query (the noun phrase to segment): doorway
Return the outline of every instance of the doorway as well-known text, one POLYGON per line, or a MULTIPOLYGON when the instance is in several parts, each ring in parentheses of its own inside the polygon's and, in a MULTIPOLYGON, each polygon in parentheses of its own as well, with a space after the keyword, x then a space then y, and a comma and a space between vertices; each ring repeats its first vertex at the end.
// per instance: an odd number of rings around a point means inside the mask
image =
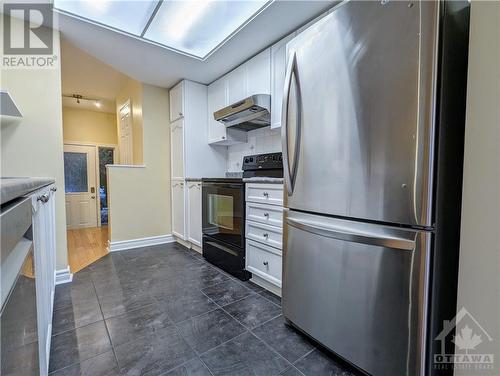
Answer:
POLYGON ((68 256, 71 272, 75 273, 89 265, 107 254, 108 228, 108 193, 106 169, 106 165, 114 163, 116 145, 98 145, 70 144, 64 144, 64 159, 67 233, 68 245, 68 256))
POLYGON ((114 157, 115 151, 114 147, 98 146, 99 184, 99 226, 103 226, 108 225, 108 191, 106 169, 106 165, 114 163, 114 157))

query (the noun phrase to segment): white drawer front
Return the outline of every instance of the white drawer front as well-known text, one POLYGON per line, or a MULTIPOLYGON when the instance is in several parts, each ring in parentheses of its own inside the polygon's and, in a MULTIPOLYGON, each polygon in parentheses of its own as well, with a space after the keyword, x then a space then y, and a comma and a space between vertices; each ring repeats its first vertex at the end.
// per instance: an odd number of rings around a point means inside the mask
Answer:
POLYGON ((275 247, 281 250, 282 248, 282 229, 278 227, 272 226, 251 221, 246 221, 246 238, 260 242, 267 245, 275 247))
POLYGON ((246 219, 263 223, 282 228, 283 226, 283 208, 279 206, 271 205, 260 204, 249 202, 247 202, 246 209, 246 219))
POLYGON ((270 184, 250 183, 246 183, 246 201, 250 202, 263 203, 275 205, 283 205, 283 184, 270 184))
POLYGON ((258 276, 279 287, 281 287, 282 270, 282 258, 280 252, 272 247, 268 247, 262 244, 248 240, 246 241, 246 259, 247 263, 246 267, 248 271, 258 276))

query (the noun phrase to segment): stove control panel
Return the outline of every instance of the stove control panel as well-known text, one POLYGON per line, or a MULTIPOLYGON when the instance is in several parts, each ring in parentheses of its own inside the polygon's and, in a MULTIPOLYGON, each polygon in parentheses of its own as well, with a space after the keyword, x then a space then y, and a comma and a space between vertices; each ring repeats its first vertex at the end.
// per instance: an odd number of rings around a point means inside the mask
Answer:
POLYGON ((266 169, 283 169, 282 152, 278 153, 272 153, 253 155, 243 157, 243 163, 242 167, 243 171, 266 169))

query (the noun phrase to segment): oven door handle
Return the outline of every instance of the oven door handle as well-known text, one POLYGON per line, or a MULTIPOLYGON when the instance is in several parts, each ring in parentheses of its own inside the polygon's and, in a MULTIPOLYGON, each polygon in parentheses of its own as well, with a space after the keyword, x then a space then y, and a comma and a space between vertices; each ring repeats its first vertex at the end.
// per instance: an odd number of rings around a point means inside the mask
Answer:
POLYGON ((237 184, 219 183, 202 183, 202 188, 205 187, 209 187, 226 188, 237 189, 241 189, 243 188, 243 184, 237 184))

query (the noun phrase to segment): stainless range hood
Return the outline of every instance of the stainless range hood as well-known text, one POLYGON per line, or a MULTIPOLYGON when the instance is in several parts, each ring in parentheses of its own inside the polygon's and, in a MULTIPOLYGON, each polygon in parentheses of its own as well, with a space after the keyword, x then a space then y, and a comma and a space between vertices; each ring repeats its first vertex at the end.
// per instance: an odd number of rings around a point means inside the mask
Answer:
POLYGON ((270 125, 270 95, 266 94, 257 94, 235 103, 220 110, 214 112, 214 119, 226 125, 227 128, 249 131, 270 125))

